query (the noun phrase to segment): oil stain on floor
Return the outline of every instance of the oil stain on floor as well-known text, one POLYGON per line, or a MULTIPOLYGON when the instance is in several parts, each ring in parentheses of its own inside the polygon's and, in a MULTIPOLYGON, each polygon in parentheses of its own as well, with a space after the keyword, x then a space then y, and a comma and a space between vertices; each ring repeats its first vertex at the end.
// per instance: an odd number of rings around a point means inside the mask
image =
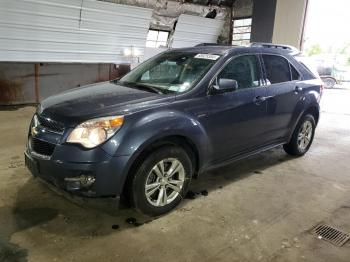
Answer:
POLYGON ((27 261, 28 251, 15 244, 11 243, 10 242, 11 237, 14 233, 25 230, 30 228, 41 224, 53 219, 57 216, 57 210, 50 208, 22 208, 12 209, 8 207, 0 207, 0 261, 13 262, 23 262, 27 261))

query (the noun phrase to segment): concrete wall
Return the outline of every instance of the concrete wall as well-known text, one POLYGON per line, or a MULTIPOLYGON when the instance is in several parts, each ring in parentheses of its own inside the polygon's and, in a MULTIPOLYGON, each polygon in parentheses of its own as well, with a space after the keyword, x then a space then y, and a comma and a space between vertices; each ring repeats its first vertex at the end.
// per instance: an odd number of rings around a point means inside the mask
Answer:
POLYGON ((168 31, 172 31, 175 23, 181 14, 185 14, 204 17, 208 13, 213 9, 217 9, 217 15, 216 19, 220 19, 225 21, 224 25, 218 39, 218 43, 229 43, 230 33, 229 27, 230 29, 231 8, 225 6, 211 5, 211 6, 189 3, 185 1, 152 0, 98 0, 108 2, 136 6, 153 9, 152 19, 151 20, 150 27, 153 29, 163 30, 168 31))
POLYGON ((233 18, 240 18, 245 17, 252 16, 253 8, 253 0, 237 0, 234 2, 233 9, 233 18))
MULTIPOLYGON (((265 42, 279 44, 285 44, 294 46, 300 48, 306 10, 308 0, 263 0, 254 0, 252 16, 253 16, 251 42, 265 42)), ((239 0, 246 3, 250 0, 239 0)))
POLYGON ((304 24, 304 19, 306 10, 307 0, 292 0, 294 1, 286 0, 277 0, 274 26, 273 33, 272 42, 277 44, 278 43, 291 45, 300 48, 301 42, 302 33, 304 24))

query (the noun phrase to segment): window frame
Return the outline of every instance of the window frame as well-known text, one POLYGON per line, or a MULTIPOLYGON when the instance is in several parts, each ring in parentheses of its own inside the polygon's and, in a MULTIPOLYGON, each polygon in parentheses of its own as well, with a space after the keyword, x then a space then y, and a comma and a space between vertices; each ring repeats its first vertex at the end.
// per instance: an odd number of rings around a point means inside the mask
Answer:
POLYGON ((294 66, 288 58, 280 54, 266 53, 260 53, 261 64, 262 66, 263 71, 263 75, 264 79, 263 80, 266 86, 269 86, 274 85, 287 83, 291 82, 300 81, 303 79, 300 70, 295 66, 294 66), (289 66, 289 68, 290 80, 288 81, 276 83, 272 83, 268 84, 266 80, 268 80, 267 76, 267 72, 265 64, 263 57, 265 55, 272 56, 276 56, 281 57, 285 60, 286 60, 289 66), (293 80, 292 77, 292 67, 294 68, 299 75, 299 79, 293 80))
POLYGON ((252 29, 253 17, 251 16, 242 16, 244 17, 240 17, 234 18, 232 20, 232 35, 231 44, 234 45, 238 45, 234 42, 241 42, 242 44, 242 41, 249 41, 250 44, 251 42, 251 35, 252 29), (242 27, 250 27, 250 32, 249 30, 250 37, 249 39, 241 38, 237 40, 234 40, 234 35, 238 35, 242 35, 247 33, 249 32, 241 33, 237 33, 235 34, 234 31, 235 28, 240 28, 242 27), (235 21, 243 20, 247 20, 245 19, 251 19, 251 24, 246 26, 235 26, 235 21))
POLYGON ((158 41, 159 33, 160 32, 164 32, 168 33, 167 39, 165 45, 165 47, 168 47, 169 37, 171 32, 166 30, 162 30, 151 28, 149 28, 147 34, 146 39, 146 43, 145 47, 148 48, 159 48, 161 47, 147 47, 147 42, 155 42, 156 46, 157 46, 157 43, 163 42, 165 41, 158 41), (155 40, 147 40, 148 35, 150 31, 157 31, 157 40, 153 41, 155 40))
POLYGON ((298 70, 296 66, 295 66, 289 61, 290 68, 291 74, 291 78, 292 78, 291 82, 296 81, 301 81, 302 79, 302 75, 299 70, 298 70), (299 77, 300 78, 296 79, 293 80, 292 68, 298 73, 299 77))
MULTIPOLYGON (((244 54, 240 54, 229 57, 214 75, 209 82, 209 84, 207 90, 207 94, 210 95, 215 95, 218 93, 213 92, 213 86, 217 77, 231 61, 239 57, 244 56, 255 56, 257 60, 257 65, 260 72, 259 86, 247 88, 243 88, 227 93, 232 93, 249 90, 253 90, 255 89, 264 87, 264 74, 262 66, 263 66, 260 59, 260 53, 246 53, 244 54)), ((224 94, 226 93, 221 93, 224 94)))

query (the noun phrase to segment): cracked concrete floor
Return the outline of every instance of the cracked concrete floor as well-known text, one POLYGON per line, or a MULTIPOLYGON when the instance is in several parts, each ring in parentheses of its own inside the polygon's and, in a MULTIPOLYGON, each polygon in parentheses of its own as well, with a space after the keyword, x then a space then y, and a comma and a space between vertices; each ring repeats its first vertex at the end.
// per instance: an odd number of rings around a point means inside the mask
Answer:
POLYGON ((350 89, 342 89, 326 90, 323 99, 323 111, 312 149, 305 157, 295 159, 286 155, 281 148, 277 148, 206 174, 192 184, 192 191, 197 192, 204 190, 209 191, 207 196, 199 194, 192 200, 185 200, 174 212, 153 220, 143 217, 126 207, 115 211, 108 205, 97 206, 76 201, 71 201, 53 192, 44 185, 30 176, 23 162, 23 154, 26 138, 27 127, 34 109, 30 107, 9 111, 0 111, 0 261, 33 261, 37 262, 60 261, 235 261, 350 261, 350 242, 341 247, 334 246, 309 234, 309 230, 315 225, 323 221, 350 232, 350 107, 350 89), (132 216, 140 223, 137 227, 124 221, 132 216))

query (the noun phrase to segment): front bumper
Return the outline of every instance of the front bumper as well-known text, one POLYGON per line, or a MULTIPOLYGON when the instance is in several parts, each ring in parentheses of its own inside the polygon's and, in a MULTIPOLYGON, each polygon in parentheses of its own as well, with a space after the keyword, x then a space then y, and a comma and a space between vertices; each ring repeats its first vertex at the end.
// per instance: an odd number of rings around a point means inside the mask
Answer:
POLYGON ((85 151, 73 145, 57 145, 53 155, 49 158, 42 158, 28 148, 25 152, 25 162, 27 167, 34 177, 38 177, 47 182, 53 185, 59 189, 76 195, 90 197, 117 197, 121 194, 125 180, 128 160, 128 156, 112 157, 99 148, 85 151))

